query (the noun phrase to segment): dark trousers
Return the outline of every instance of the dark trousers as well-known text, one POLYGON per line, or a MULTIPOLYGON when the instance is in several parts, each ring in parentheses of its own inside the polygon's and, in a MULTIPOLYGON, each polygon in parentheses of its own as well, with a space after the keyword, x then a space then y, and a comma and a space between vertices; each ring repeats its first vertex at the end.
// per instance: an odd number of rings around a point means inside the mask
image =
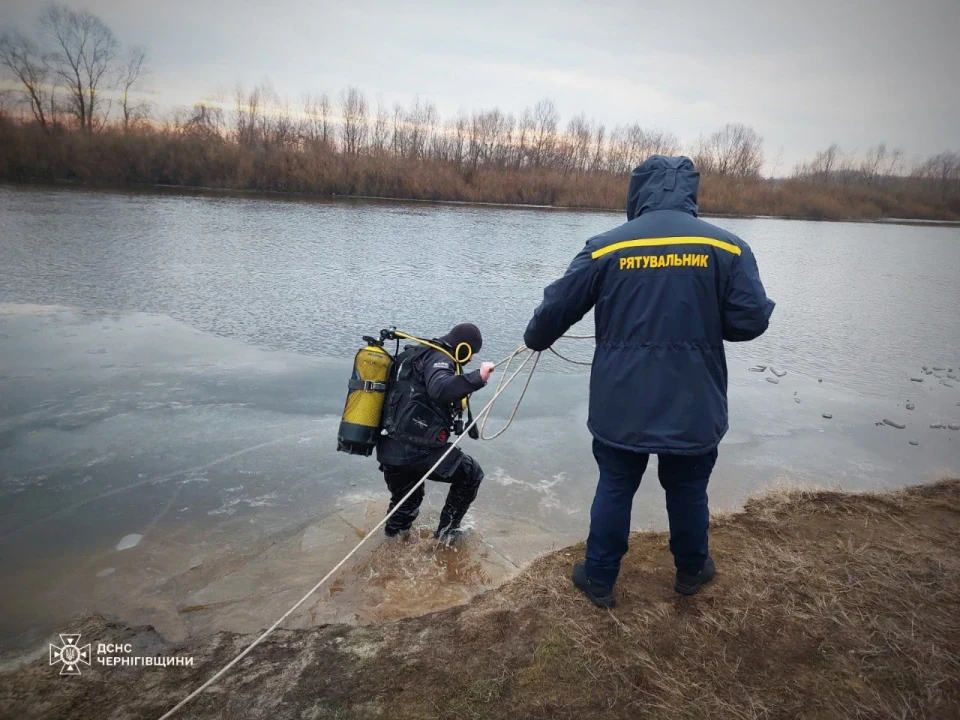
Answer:
MULTIPOLYGON (((622 558, 628 548, 632 503, 649 459, 649 454, 620 450, 594 440, 593 450, 599 469, 599 480, 591 511, 591 519, 586 554, 586 571, 589 580, 606 587, 613 587, 618 576, 622 558)), ((670 533, 670 548, 678 572, 696 574, 700 572, 708 555, 709 514, 707 492, 708 481, 718 456, 717 449, 709 453, 695 456, 659 455, 658 478, 665 491, 670 533)))
MULTIPOLYGON (((476 459, 461 452, 459 462, 450 470, 443 468, 444 472, 435 472, 427 479, 451 484, 441 513, 438 531, 457 528, 476 496, 484 474, 476 459)), ((433 461, 425 461, 403 466, 380 465, 391 496, 389 508, 393 509, 419 480, 433 466, 433 461)), ((419 509, 426 492, 422 484, 386 523, 387 530, 392 533, 409 529, 419 513, 419 509)), ((454 453, 460 452, 455 448, 454 453)))

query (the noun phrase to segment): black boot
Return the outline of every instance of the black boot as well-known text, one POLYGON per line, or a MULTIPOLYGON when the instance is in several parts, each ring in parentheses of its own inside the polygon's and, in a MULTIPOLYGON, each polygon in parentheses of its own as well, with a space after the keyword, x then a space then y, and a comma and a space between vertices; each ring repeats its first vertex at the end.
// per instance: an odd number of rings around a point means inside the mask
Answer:
POLYGON ((386 522, 384 530, 387 537, 394 537, 401 534, 407 534, 418 516, 425 493, 422 483, 411 494, 411 490, 416 485, 419 479, 419 471, 416 466, 406 467, 389 467, 381 466, 387 486, 391 494, 389 505, 389 511, 393 513, 386 522), (409 493, 410 497, 398 508, 396 507, 409 493))
POLYGON ((471 504, 478 494, 478 486, 471 486, 453 485, 450 489, 444 506, 441 512, 438 528, 434 535, 438 539, 443 539, 448 542, 453 539, 453 536, 459 533, 460 524, 471 504))
POLYGON ((612 588, 601 586, 589 580, 586 574, 585 566, 585 562, 578 562, 573 566, 572 578, 574 585, 583 592, 584 592, 593 604, 599 607, 607 609, 613 608, 616 604, 612 588))
POLYGON ((418 516, 421 509, 417 508, 412 511, 406 512, 402 508, 391 516, 384 527, 384 532, 387 537, 394 537, 401 535, 408 537, 414 521, 418 516))
POLYGON ((675 591, 684 595, 692 595, 697 593, 702 586, 710 582, 714 579, 716 573, 715 564, 712 558, 708 557, 701 571, 695 575, 684 573, 677 571, 676 578, 675 591))
POLYGON ((434 538, 444 545, 448 547, 459 544, 465 538, 467 533, 463 529, 457 528, 449 528, 447 529, 435 531, 434 538))

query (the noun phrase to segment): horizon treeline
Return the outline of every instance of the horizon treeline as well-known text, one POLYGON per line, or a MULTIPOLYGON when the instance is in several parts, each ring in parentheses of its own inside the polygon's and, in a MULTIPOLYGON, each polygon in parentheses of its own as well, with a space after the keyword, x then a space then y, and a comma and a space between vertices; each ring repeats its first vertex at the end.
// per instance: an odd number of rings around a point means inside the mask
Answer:
POLYGON ((161 114, 143 97, 150 73, 147 51, 141 47, 124 48, 106 24, 95 15, 52 4, 41 13, 36 40, 11 29, 0 34, 0 67, 17 88, 0 91, 0 178, 62 180, 112 184, 168 184, 256 190, 598 207, 623 207, 626 175, 650 154, 688 154, 702 175, 701 207, 705 212, 857 219, 884 216, 960 219, 960 152, 948 151, 908 163, 904 150, 879 144, 862 155, 844 152, 834 143, 807 162, 799 163, 787 179, 765 179, 763 137, 751 126, 732 122, 685 145, 671 132, 636 122, 609 127, 580 113, 563 122, 554 102, 546 97, 516 115, 496 108, 460 112, 444 119, 433 103, 417 98, 407 105, 373 102, 354 85, 335 94, 307 93, 296 106, 280 98, 267 80, 251 89, 237 88, 228 103, 223 96, 161 114))

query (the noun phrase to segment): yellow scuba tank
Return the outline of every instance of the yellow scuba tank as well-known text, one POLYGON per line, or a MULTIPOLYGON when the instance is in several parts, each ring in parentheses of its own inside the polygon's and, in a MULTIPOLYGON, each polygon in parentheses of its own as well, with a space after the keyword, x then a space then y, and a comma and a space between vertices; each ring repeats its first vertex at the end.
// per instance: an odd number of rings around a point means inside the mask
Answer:
POLYGON ((393 358, 382 346, 382 342, 369 337, 363 337, 369 344, 356 353, 351 379, 348 384, 348 393, 338 433, 338 451, 367 456, 371 455, 377 444, 380 433, 382 414, 393 358))
MULTIPOLYGON (((363 336, 368 345, 357 352, 351 377, 348 383, 348 393, 339 429, 337 450, 352 454, 370 456, 377 445, 381 432, 384 406, 395 358, 383 348, 384 340, 397 341, 397 354, 399 354, 400 339, 406 339, 442 352, 454 362, 456 374, 461 374, 463 364, 469 361, 473 351, 467 343, 461 343, 452 353, 433 342, 400 332, 393 328, 381 331, 379 340, 369 336, 363 336)), ((467 412, 472 422, 468 400, 463 398, 460 409, 467 412)), ((462 435, 463 427, 462 419, 457 418, 455 432, 462 435)), ((470 436, 475 438, 479 436, 475 427, 471 427, 470 436)))

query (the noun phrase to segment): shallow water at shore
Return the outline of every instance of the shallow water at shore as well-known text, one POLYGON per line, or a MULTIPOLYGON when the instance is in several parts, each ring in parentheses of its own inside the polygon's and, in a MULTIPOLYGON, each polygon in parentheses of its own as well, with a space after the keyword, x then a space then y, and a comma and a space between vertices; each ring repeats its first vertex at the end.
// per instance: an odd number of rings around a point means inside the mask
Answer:
MULTIPOLYGON (((221 629, 245 632, 260 629, 279 616, 369 531, 386 510, 386 493, 373 460, 348 457, 333 450, 348 362, 255 348, 235 340, 215 337, 158 315, 100 313, 0 305, 0 354, 5 360, 0 385, 4 400, 0 424, 0 573, 4 577, 0 631, 5 651, 36 646, 80 611, 113 612, 129 622, 152 624, 171 640, 221 629)), ((595 477, 586 428, 587 377, 538 374, 513 429, 498 441, 468 446, 488 472, 479 498, 467 519, 472 531, 464 546, 445 549, 429 538, 447 486, 431 485, 421 518, 421 535, 406 542, 375 537, 347 568, 286 624, 296 628, 327 622, 369 623, 423 613, 462 601, 505 580, 535 556, 584 538, 595 477)), ((731 431, 725 439, 711 487, 713 509, 736 509, 749 494, 771 487, 812 484, 856 490, 925 482, 960 470, 960 433, 928 427, 936 419, 960 418, 960 390, 904 381, 904 399, 878 400, 789 373, 774 387, 743 364, 731 363, 731 431), (875 425, 885 417, 903 418, 907 430, 875 425), (915 410, 902 408, 907 396, 915 410)), ((663 529, 667 522, 653 461, 635 502, 634 529, 663 529)), ((511 397, 490 422, 503 422, 511 397)))
MULTIPOLYGON (((494 358, 513 347, 543 285, 560 272, 588 233, 610 227, 611 215, 416 207, 306 209, 262 201, 86 195, 0 189, 0 484, 0 653, 39 646, 51 632, 68 632, 70 618, 83 610, 114 613, 131 623, 150 623, 171 639, 223 629, 247 632, 267 626, 305 592, 383 516, 387 496, 373 460, 345 456, 333 450, 351 357, 360 335, 390 324, 419 328, 428 309, 444 323, 478 312, 494 358), (465 287, 440 260, 455 247, 474 280, 465 287), (387 227, 401 238, 388 264, 376 253, 387 227), (393 303, 387 290, 402 284, 409 291, 393 303), (333 225, 351 236, 335 239, 333 225)), ((769 291, 779 304, 771 332, 757 343, 729 346, 731 424, 710 489, 713 509, 736 509, 749 494, 777 486, 813 485, 854 490, 894 487, 960 473, 960 397, 957 325, 960 303, 950 278, 960 276, 960 249, 954 229, 907 228, 912 250, 898 248, 899 228, 731 220, 722 223, 752 240, 769 291), (825 236, 824 227, 849 228, 850 242, 825 236)), ((545 361, 511 430, 494 443, 467 443, 488 474, 468 522, 473 530, 463 548, 440 548, 428 536, 389 542, 379 537, 288 623, 293 628, 328 622, 370 623, 439 609, 504 581, 537 554, 584 539, 596 473, 586 429, 587 376, 579 369, 545 361)), ((634 529, 664 529, 667 521, 653 461, 635 501, 634 529)), ((446 486, 431 485, 421 518, 425 532, 436 522, 446 486)), ((491 428, 504 420, 516 391, 495 412, 491 428)), ((569 343, 570 354, 589 358, 589 349, 569 343)))

